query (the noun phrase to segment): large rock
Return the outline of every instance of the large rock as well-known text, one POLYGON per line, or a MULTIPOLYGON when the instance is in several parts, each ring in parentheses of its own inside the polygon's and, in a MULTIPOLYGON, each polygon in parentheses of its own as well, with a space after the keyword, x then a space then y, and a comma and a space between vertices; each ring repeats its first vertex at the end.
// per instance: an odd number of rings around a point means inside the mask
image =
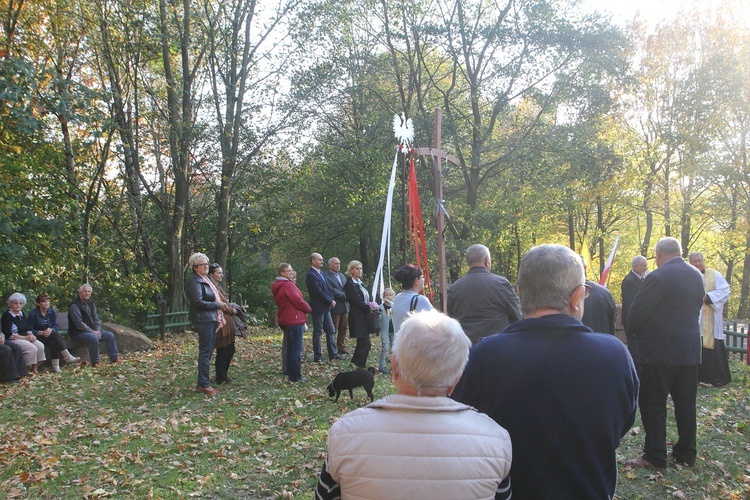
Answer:
POLYGON ((110 331, 114 333, 119 352, 129 352, 149 350, 155 349, 152 341, 142 333, 133 329, 117 324, 104 322, 102 325, 102 329, 110 331))
MULTIPOLYGON (((124 326, 106 322, 101 324, 103 330, 111 331, 114 335, 117 346, 120 353, 148 350, 154 349, 153 343, 150 339, 140 332, 124 326)), ((88 354, 88 350, 84 347, 75 347, 69 350, 75 356, 79 357, 84 361, 90 361, 88 354)), ((61 330, 68 330, 68 321, 67 312, 58 312, 58 325, 61 330)), ((100 342, 99 344, 103 359, 107 359, 106 354, 106 346, 100 342)), ((65 340, 69 339, 66 335, 65 340)))

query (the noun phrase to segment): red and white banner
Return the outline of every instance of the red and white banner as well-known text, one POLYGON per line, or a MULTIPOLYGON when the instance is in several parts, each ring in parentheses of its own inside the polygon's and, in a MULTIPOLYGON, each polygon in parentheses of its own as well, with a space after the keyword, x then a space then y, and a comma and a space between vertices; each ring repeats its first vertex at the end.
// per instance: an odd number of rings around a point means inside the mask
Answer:
POLYGON ((599 282, 600 285, 606 286, 607 281, 613 264, 615 254, 619 239, 619 235, 615 239, 614 245, 605 264, 604 270, 602 272, 599 282))

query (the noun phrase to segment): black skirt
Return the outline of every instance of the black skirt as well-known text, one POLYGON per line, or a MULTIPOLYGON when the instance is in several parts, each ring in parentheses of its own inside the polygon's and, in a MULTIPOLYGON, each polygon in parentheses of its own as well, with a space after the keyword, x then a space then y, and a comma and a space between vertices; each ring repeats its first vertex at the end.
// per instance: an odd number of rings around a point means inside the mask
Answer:
POLYGON ((699 381, 710 384, 714 386, 722 386, 731 382, 731 376, 728 363, 728 356, 724 341, 715 339, 714 344, 714 349, 702 349, 702 362, 699 368, 699 381))

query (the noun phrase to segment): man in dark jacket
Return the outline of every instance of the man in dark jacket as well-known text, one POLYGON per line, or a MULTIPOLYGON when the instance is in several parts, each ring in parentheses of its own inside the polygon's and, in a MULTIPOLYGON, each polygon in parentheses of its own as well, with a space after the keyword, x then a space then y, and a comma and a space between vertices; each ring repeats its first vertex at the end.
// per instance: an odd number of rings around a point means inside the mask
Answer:
POLYGON ((92 293, 92 286, 85 284, 78 288, 78 297, 68 307, 68 333, 73 345, 87 347, 92 367, 98 367, 101 363, 98 342, 105 342, 109 358, 112 363, 120 362, 115 338, 112 332, 101 329, 101 323, 94 302, 90 300, 92 293))
POLYGON ((618 472, 616 456, 617 446, 634 422, 637 408, 638 380, 631 357, 622 342, 611 335, 593 333, 579 321, 584 311, 587 289, 581 258, 569 248, 559 245, 541 245, 528 251, 521 261, 518 278, 518 288, 524 319, 509 325, 499 334, 484 339, 472 348, 469 361, 452 397, 488 415, 509 431, 513 445, 511 473, 512 499, 598 499, 614 497, 618 472))
POLYGON ((680 242, 674 238, 666 237, 659 240, 655 247, 655 260, 658 268, 647 276, 641 288, 633 300, 628 314, 626 334, 632 346, 641 384, 639 404, 645 435, 644 454, 630 461, 626 465, 664 471, 667 466, 666 433, 667 396, 672 396, 679 439, 673 446, 671 455, 676 462, 692 466, 696 458, 696 403, 698 376, 702 348, 699 317, 705 293, 701 273, 682 259, 680 242))
MULTIPOLYGON (((615 330, 616 305, 610 291, 605 287, 587 279, 586 283, 589 287, 590 292, 586 300, 585 307, 581 322, 596 332, 614 335, 615 330)), ((584 272, 587 273, 587 267, 585 261, 581 255, 584 268, 584 272)))
POLYGON ((621 312, 621 320, 623 327, 627 329, 627 317, 630 307, 635 296, 642 286, 647 268, 647 261, 645 257, 638 255, 631 260, 631 270, 622 281, 621 286, 622 305, 621 312))
POLYGON ((346 295, 344 289, 344 285, 346 281, 346 276, 340 272, 340 259, 337 257, 333 257, 328 260, 329 269, 323 273, 329 285, 335 300, 336 304, 330 311, 336 335, 336 346, 339 354, 348 354, 346 350, 346 338, 347 334, 349 305, 346 299, 346 295))
POLYGON ((312 309, 313 323, 313 346, 314 362, 322 362, 321 337, 324 330, 326 334, 326 341, 329 360, 340 359, 335 342, 335 332, 330 311, 336 304, 331 288, 322 273, 323 257, 318 253, 313 253, 310 257, 311 266, 306 275, 306 284, 309 296, 309 302, 312 309))
POLYGON ((509 281, 505 277, 491 273, 491 256, 488 248, 480 243, 469 247, 466 252, 466 258, 469 269, 468 273, 450 286, 447 293, 447 314, 458 321, 474 345, 482 338, 498 333, 510 324, 521 319, 521 315, 519 300, 509 281))

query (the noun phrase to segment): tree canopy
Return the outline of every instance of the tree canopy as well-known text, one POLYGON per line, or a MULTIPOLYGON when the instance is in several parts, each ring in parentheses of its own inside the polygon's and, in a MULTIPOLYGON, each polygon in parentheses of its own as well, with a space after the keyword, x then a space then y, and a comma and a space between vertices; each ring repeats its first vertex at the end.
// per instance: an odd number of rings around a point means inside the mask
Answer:
MULTIPOLYGON (((427 157, 416 162, 427 235, 429 265, 437 276, 437 238, 445 238, 448 276, 453 281, 465 271, 463 252, 471 243, 484 243, 492 250, 494 270, 514 281, 520 256, 533 245, 546 242, 565 243, 589 259, 589 278, 597 278, 617 234, 621 237, 611 283, 619 283, 637 253, 650 258, 655 241, 666 234, 680 238, 685 255, 698 249, 734 286, 730 314, 750 316, 750 169, 747 152, 750 118, 750 29, 729 3, 712 13, 691 7, 654 26, 636 19, 623 29, 573 0, 438 1, 214 0, 79 0, 4 0, 0 44, 0 164, 4 188, 0 194, 0 246, 3 292, 48 293, 65 305, 81 282, 92 282, 111 315, 135 326, 160 296, 175 308, 183 304, 188 255, 200 250, 224 266, 230 294, 240 293, 259 317, 272 307, 268 288, 278 261, 288 261, 303 269, 311 252, 362 262, 370 275, 377 264, 390 165, 397 151, 391 125, 393 115, 404 113, 415 124, 415 146, 432 147, 434 109, 443 111, 442 148, 460 160, 442 174, 444 205, 450 217, 449 230, 437 236, 434 168, 427 157)), ((392 255, 412 260, 405 225, 404 167, 394 199, 392 255)))

